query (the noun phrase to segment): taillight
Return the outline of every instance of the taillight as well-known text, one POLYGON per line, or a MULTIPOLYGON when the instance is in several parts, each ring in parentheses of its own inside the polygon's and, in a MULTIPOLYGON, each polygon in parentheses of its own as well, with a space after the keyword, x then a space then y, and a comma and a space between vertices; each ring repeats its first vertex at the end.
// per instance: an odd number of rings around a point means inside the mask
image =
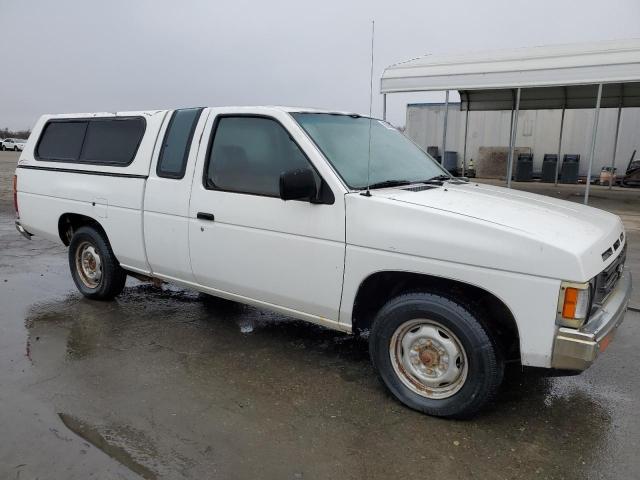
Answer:
POLYGON ((13 196, 15 212, 16 218, 19 218, 18 198, 17 191, 17 175, 14 175, 13 180, 13 196))

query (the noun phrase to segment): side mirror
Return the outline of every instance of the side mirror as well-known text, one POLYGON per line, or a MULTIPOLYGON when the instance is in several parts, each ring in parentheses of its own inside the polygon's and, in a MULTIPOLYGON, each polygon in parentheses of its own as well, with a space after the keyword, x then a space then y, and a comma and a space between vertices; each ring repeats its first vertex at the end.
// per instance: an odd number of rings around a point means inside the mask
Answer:
POLYGON ((317 195, 316 181, 313 172, 309 169, 297 169, 282 173, 279 180, 280 198, 283 200, 296 200, 305 199, 310 201, 314 199, 317 195))

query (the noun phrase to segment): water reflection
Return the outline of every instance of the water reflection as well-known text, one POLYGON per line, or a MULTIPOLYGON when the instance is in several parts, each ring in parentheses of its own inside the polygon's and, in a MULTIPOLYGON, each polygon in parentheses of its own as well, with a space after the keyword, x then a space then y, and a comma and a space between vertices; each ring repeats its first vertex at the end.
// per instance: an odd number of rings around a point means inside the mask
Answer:
POLYGON ((207 477, 214 467, 220 476, 297 478, 294 475, 351 478, 423 477, 425 471, 444 478, 529 477, 537 473, 545 477, 579 478, 587 475, 607 452, 612 435, 610 414, 587 389, 572 380, 510 373, 494 406, 470 422, 442 421, 410 411, 391 398, 376 377, 369 360, 366 341, 232 302, 206 298, 190 292, 143 285, 128 289, 114 303, 91 302, 74 295, 60 301, 33 306, 27 320, 34 370, 43 381, 32 388, 53 400, 57 408, 106 438, 114 438, 137 462, 155 472, 178 478, 207 477), (135 457, 139 441, 128 437, 127 431, 134 431, 153 442, 142 458, 135 457), (119 429, 115 438, 113 425, 130 425, 132 429, 119 429))

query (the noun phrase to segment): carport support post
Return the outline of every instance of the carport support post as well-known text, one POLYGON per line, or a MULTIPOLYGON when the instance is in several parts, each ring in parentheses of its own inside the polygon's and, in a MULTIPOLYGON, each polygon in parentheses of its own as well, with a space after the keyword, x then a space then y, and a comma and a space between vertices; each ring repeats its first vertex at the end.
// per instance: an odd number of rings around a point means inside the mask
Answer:
POLYGON ((556 186, 558 185, 559 167, 560 167, 561 155, 562 142, 563 130, 565 114, 565 108, 563 105, 561 116, 560 130, 558 144, 558 148, 557 159, 555 169, 555 180, 554 182, 556 186))
POLYGON ((449 90, 447 90, 445 100, 445 108, 443 124, 443 137, 442 144, 441 165, 444 165, 446 146, 447 127, 448 121, 449 99, 449 90))
POLYGON ((464 177, 465 175, 466 168, 467 164, 467 158, 466 160, 467 152, 467 145, 468 129, 469 115, 469 111, 468 107, 466 111, 465 122, 464 139, 463 154, 462 171, 461 176, 464 177))
POLYGON ((386 121, 387 113, 387 94, 383 94, 383 120, 386 121))
POLYGON ((609 185, 609 189, 612 189, 613 181, 613 177, 615 166, 615 162, 617 150, 619 135, 619 130, 621 118, 622 105, 620 104, 618 108, 617 115, 617 121, 616 125, 614 143, 612 159, 611 168, 611 173, 609 185))
POLYGON ((602 88, 602 82, 598 86, 598 88, 594 119, 593 123, 591 145, 588 165, 587 180, 585 192, 584 197, 584 204, 587 205, 588 203, 589 194, 591 178, 591 171, 593 163, 595 151, 596 142, 596 138, 598 126, 599 115, 601 102, 602 88))
POLYGON ((515 144, 517 129, 518 116, 519 112, 520 100, 521 88, 517 88, 516 93, 516 98, 515 107, 512 111, 512 116, 510 138, 509 153, 508 158, 507 181, 507 187, 511 189, 511 183, 513 168, 513 159, 515 144))

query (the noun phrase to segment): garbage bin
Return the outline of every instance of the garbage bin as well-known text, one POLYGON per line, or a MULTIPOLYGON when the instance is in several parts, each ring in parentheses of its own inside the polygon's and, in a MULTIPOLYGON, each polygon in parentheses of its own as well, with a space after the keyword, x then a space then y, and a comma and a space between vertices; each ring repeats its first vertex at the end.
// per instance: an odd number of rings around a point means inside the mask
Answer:
POLYGON ((457 151, 445 151, 443 166, 448 172, 457 177, 458 162, 457 151))
POLYGON ((573 184, 577 183, 579 174, 579 168, 580 154, 565 154, 563 158, 562 169, 561 167, 560 183, 567 184, 573 184))
POLYGON ((558 158, 558 154, 544 154, 542 166, 542 173, 541 177, 542 182, 551 183, 555 183, 555 177, 558 158))
POLYGON ((617 177, 617 168, 609 166, 603 166, 601 170, 600 175, 599 181, 600 185, 612 185, 616 183, 617 177))
POLYGON ((530 181, 532 180, 533 172, 533 154, 519 154, 516 164, 515 175, 515 181, 521 182, 530 181))

